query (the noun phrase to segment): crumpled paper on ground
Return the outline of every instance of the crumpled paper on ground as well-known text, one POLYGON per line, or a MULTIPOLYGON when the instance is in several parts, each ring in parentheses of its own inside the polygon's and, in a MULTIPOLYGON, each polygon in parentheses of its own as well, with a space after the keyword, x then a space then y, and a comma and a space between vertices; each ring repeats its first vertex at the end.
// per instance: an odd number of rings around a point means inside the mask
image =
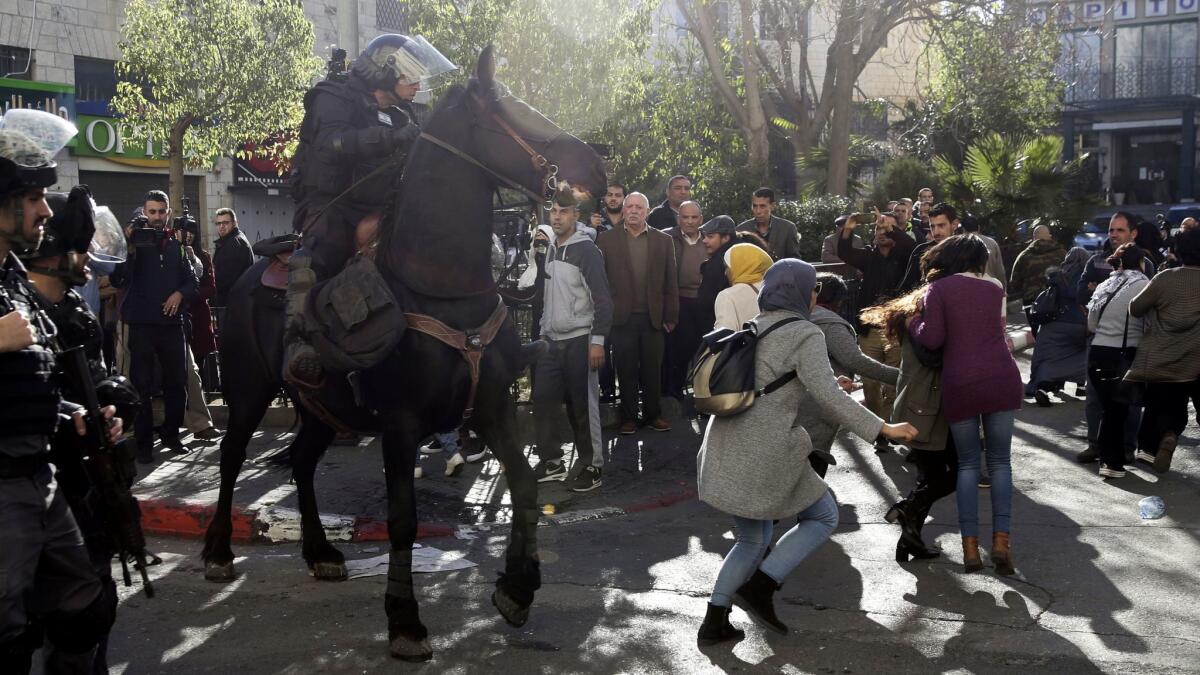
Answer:
MULTIPOLYGON (((465 558, 465 553, 460 551, 444 551, 436 548, 414 544, 412 554, 412 572, 417 573, 432 573, 453 571, 475 567, 477 564, 465 558)), ((373 576, 387 575, 389 554, 385 553, 369 558, 354 560, 346 560, 345 563, 349 579, 373 576)))

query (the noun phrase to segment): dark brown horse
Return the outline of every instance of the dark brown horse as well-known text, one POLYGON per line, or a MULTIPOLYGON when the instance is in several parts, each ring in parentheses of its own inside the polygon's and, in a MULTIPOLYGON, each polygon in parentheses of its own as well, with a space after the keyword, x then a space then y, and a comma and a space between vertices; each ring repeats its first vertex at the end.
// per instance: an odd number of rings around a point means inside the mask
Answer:
MULTIPOLYGON (((377 262, 405 311, 430 316, 457 330, 468 331, 486 324, 498 304, 490 261, 492 200, 498 181, 532 195, 544 194, 549 167, 539 156, 556 165, 558 177, 597 194, 606 188, 602 161, 588 145, 565 132, 495 83, 492 49, 485 49, 468 84, 455 86, 444 94, 408 157, 402 190, 379 240, 377 262)), ((427 660, 432 654, 412 586, 411 551, 418 525, 413 476, 419 440, 435 432, 455 428, 461 421, 472 387, 467 361, 460 352, 410 326, 386 361, 361 376, 363 399, 376 411, 364 430, 381 434, 388 496, 388 527, 391 549, 385 604, 392 655, 407 660, 427 660)), ((234 483, 246 456, 246 446, 281 382, 283 316, 280 298, 258 284, 265 261, 260 261, 237 281, 222 330, 221 363, 230 417, 221 449, 221 487, 217 511, 207 533, 203 555, 206 577, 217 582, 234 578, 231 513, 234 483)), ((521 368, 521 344, 511 321, 506 320, 482 355, 471 423, 504 466, 513 504, 511 541, 492 602, 511 625, 523 625, 540 582, 536 540, 538 510, 535 481, 517 440, 514 403, 509 391, 521 368)), ((314 469, 335 431, 302 406, 300 430, 290 449, 302 516, 303 556, 317 579, 345 579, 344 556, 328 542, 320 523, 313 485, 314 469)))

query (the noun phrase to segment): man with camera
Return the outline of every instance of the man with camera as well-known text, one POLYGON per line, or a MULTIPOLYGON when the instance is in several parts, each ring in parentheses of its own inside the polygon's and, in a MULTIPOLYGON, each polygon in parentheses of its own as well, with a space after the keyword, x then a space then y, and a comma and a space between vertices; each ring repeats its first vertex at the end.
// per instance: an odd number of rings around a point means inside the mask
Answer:
POLYGON ((303 234, 303 248, 290 258, 287 308, 285 376, 292 383, 309 389, 319 387, 324 373, 317 355, 304 333, 303 313, 307 293, 317 281, 336 275, 355 252, 355 227, 367 214, 384 210, 395 196, 403 158, 420 133, 413 100, 423 83, 456 67, 423 38, 384 33, 371 41, 353 64, 348 75, 332 73, 304 96, 305 115, 290 180, 297 209, 293 222, 295 230, 303 234))
MULTIPOLYGON (((56 481, 50 457, 50 438, 61 430, 84 436, 88 428, 83 409, 62 399, 53 342, 58 330, 39 304, 38 295, 16 253, 36 251, 41 244, 43 227, 52 214, 46 200, 45 188, 57 182, 56 167, 49 152, 16 129, 0 130, 0 374, 0 517, 0 628, 0 673, 28 673, 34 652, 42 646, 43 633, 31 626, 39 623, 51 648, 45 650, 45 672, 90 672, 95 646, 113 624, 117 599, 99 580, 62 491, 56 481)), ((123 427, 112 406, 101 410, 111 443, 119 440, 123 427)))
POLYGON ((137 460, 142 463, 153 462, 152 413, 151 396, 154 390, 154 366, 156 359, 160 367, 165 419, 158 431, 164 447, 178 454, 187 453, 179 440, 179 429, 183 425, 186 402, 186 341, 184 331, 184 317, 199 291, 198 277, 180 242, 175 238, 170 218, 169 197, 161 190, 151 190, 144 198, 143 214, 132 221, 127 231, 130 242, 129 260, 118 265, 109 278, 113 286, 126 289, 120 316, 129 328, 127 342, 130 355, 130 378, 142 397, 141 409, 136 421, 137 460))

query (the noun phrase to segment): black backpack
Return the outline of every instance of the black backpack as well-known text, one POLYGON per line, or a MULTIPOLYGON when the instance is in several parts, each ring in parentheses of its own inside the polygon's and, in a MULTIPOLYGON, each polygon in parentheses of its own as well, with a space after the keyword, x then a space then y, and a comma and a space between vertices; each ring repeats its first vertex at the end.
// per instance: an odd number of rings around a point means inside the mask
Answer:
POLYGON ((1051 322, 1057 319, 1065 312, 1066 308, 1061 298, 1058 279, 1058 274, 1051 276, 1048 284, 1035 298, 1028 310, 1028 317, 1031 322, 1041 325, 1051 322))
POLYGON ((759 334, 755 321, 747 322, 742 330, 736 331, 724 328, 713 331, 705 335, 690 365, 688 378, 693 387, 695 408, 699 412, 716 416, 734 416, 750 408, 758 397, 772 393, 796 377, 795 371, 788 372, 761 389, 755 386, 755 354, 758 341, 777 328, 802 319, 793 317, 781 320, 759 334))

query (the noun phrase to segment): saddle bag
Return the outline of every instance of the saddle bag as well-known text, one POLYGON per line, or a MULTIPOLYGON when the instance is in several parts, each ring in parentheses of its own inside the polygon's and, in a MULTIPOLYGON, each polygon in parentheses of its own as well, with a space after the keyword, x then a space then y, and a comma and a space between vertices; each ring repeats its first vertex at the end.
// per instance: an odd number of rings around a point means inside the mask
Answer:
POLYGON ((385 280, 372 260, 363 256, 354 256, 336 276, 315 285, 309 294, 305 309, 306 329, 324 367, 331 372, 344 373, 368 369, 382 362, 398 343, 408 324, 385 280))
POLYGON ((801 319, 789 318, 777 322, 759 334, 755 322, 748 322, 743 330, 735 331, 725 328, 713 331, 705 335, 690 365, 688 378, 694 389, 694 405, 697 411, 719 417, 734 416, 750 408, 758 397, 770 394, 796 377, 795 372, 786 373, 759 390, 755 385, 755 356, 757 341, 779 327, 801 319))

